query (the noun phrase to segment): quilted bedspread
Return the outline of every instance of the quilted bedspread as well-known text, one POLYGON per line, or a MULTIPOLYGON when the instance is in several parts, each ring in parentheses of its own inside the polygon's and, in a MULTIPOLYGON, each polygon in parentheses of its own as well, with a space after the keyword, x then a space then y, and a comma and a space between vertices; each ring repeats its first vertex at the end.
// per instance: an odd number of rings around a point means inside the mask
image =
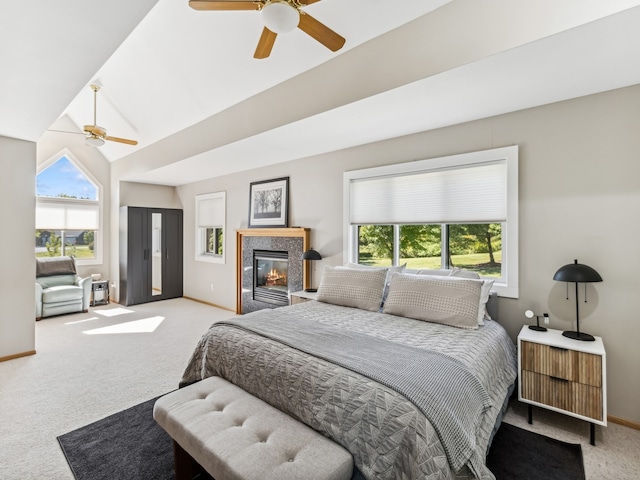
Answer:
MULTIPOLYGON (((185 371, 181 386, 215 375, 223 377, 338 442, 351 452, 360 471, 369 479, 433 479, 476 478, 466 466, 454 471, 449 462, 442 442, 434 427, 418 407, 397 391, 361 374, 277 341, 232 325, 214 325, 200 340, 185 371)), ((290 322, 292 330, 313 321, 326 327, 373 337, 376 342, 382 341, 409 346, 452 357, 465 366, 479 381, 489 395, 489 407, 478 421, 478 427, 473 434, 476 451, 484 457, 492 430, 509 388, 516 378, 515 347, 501 326, 491 320, 477 330, 466 330, 384 314, 314 302, 307 302, 293 306, 256 312, 243 317, 259 318, 266 323, 284 320, 290 322)), ((485 468, 476 476, 489 479, 494 476, 485 468)))

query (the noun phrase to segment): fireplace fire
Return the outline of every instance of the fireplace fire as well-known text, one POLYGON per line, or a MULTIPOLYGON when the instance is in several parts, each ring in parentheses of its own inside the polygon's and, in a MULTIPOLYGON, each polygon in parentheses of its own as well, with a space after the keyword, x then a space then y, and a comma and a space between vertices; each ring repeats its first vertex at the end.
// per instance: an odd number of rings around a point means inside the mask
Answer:
POLYGON ((253 300, 260 301, 278 305, 288 305, 289 302, 288 297, 288 253, 280 251, 260 250, 254 250, 253 255, 254 259, 253 294, 253 300))

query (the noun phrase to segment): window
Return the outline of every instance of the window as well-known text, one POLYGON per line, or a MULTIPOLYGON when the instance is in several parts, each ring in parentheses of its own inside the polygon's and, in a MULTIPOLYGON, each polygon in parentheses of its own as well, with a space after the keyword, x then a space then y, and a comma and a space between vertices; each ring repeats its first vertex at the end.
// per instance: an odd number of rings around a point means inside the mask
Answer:
POLYGON ((407 264, 408 269, 462 268, 477 271, 481 276, 496 279, 495 288, 501 296, 518 297, 518 197, 517 186, 518 149, 516 146, 350 172, 344 173, 345 221, 345 251, 349 262, 385 266, 407 264))
POLYGON ((200 261, 219 263, 225 263, 224 248, 224 235, 226 200, 226 192, 217 192, 208 194, 196 195, 196 251, 195 260, 200 261))
POLYGON ((102 256, 100 248, 101 240, 101 186, 75 159, 67 150, 51 159, 36 176, 36 211, 35 256, 40 257, 49 257, 69 255, 75 257, 78 264, 98 264, 102 262, 102 256))

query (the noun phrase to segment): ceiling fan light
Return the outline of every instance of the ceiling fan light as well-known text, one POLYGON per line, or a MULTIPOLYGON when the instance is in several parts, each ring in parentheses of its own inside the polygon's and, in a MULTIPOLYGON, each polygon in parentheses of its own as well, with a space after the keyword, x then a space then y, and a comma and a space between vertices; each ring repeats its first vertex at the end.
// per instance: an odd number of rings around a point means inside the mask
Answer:
POLYGON ((85 140, 86 145, 93 147, 99 147, 105 144, 105 140, 97 136, 88 136, 85 140))
POLYGON ((275 1, 265 5, 262 10, 261 15, 264 23, 267 28, 273 32, 278 34, 287 33, 293 30, 299 25, 300 15, 297 9, 285 1, 275 1))

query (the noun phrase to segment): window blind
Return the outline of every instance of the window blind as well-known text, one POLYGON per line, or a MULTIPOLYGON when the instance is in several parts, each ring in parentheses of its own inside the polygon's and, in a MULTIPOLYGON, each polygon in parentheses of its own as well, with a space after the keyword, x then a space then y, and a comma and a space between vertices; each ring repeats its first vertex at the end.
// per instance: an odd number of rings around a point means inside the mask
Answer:
POLYGON ((99 226, 99 203, 95 201, 60 198, 36 198, 36 229, 41 230, 98 230, 99 226))
POLYGON ((223 193, 214 197, 209 195, 198 198, 197 204, 198 208, 198 216, 197 220, 198 224, 198 228, 219 228, 224 227, 225 219, 225 197, 223 193))
POLYGON ((477 222, 482 223, 496 223, 506 221, 507 209, 507 174, 506 161, 501 160, 484 163, 386 176, 352 179, 350 186, 350 203, 349 222, 353 225, 380 224, 416 224, 477 222))

